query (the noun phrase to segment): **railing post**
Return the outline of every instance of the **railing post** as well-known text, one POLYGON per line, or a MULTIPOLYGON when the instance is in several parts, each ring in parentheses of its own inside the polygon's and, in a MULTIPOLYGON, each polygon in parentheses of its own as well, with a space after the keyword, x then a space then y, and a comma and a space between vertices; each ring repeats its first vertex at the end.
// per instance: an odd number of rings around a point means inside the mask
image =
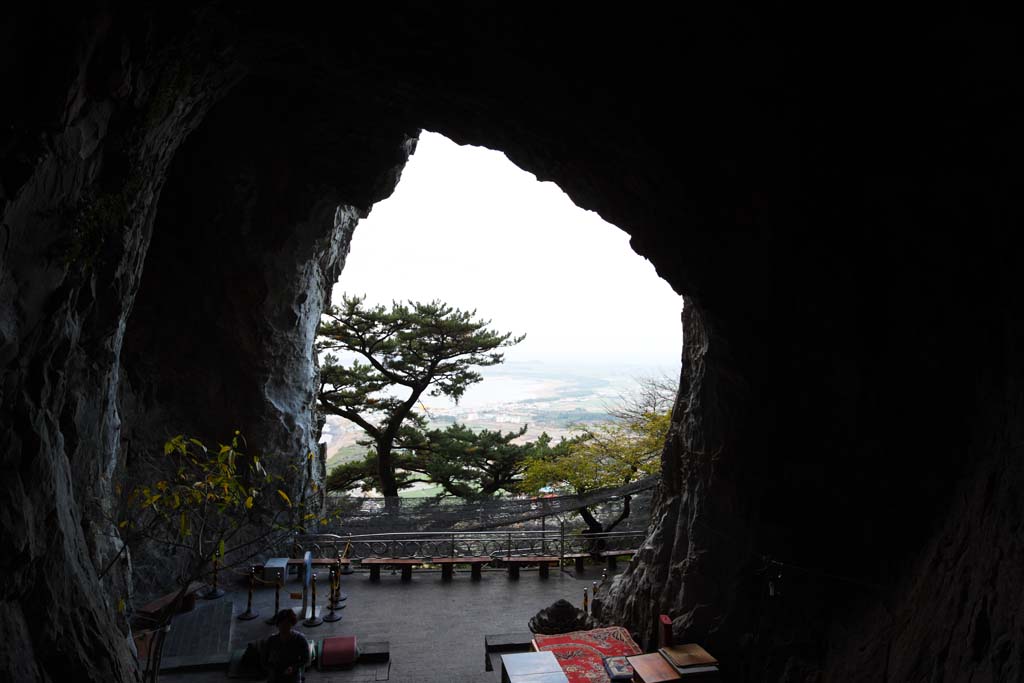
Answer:
POLYGON ((560 526, 560 547, 559 566, 560 571, 564 565, 565 545, 565 525, 564 521, 561 521, 560 526))
POLYGON ((451 535, 451 551, 450 555, 453 559, 456 555, 455 547, 456 539, 456 534, 453 532, 451 535))
POLYGON ((507 535, 507 558, 511 558, 512 535, 510 531, 507 535))

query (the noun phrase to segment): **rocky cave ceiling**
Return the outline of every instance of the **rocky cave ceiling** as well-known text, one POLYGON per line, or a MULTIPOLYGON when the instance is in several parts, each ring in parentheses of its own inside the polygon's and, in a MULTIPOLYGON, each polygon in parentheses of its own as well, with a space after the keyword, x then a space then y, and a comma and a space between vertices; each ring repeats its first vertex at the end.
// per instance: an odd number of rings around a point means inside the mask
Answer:
POLYGON ((631 234, 631 246, 686 298, 683 382, 663 460, 664 479, 646 548, 614 587, 608 612, 647 639, 657 613, 669 613, 680 636, 704 642, 725 662, 730 680, 1020 680, 1024 663, 1021 624, 1021 366, 1023 359, 1019 245, 1022 133, 1019 42, 1004 21, 968 15, 880 21, 781 10, 526 7, 479 3, 438 6, 410 3, 379 11, 261 10, 215 2, 155 10, 116 4, 51 13, 41 6, 22 6, 0 23, 0 64, 9 95, 0 117, 0 358, 4 364, 0 456, 0 569, 0 666, 15 680, 133 680, 115 597, 132 589, 127 567, 97 578, 120 545, 104 521, 114 481, 167 421, 206 431, 240 420, 265 448, 306 450, 318 436, 312 408, 312 329, 359 217, 391 192, 421 128, 496 150, 631 234), (766 597, 763 556, 786 562, 781 599, 766 597))

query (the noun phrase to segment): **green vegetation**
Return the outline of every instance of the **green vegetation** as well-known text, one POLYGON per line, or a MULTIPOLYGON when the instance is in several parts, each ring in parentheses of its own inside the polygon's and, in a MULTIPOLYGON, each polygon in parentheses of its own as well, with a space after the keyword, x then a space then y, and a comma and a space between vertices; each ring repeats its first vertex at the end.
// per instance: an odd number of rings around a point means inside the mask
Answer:
MULTIPOLYGON (((551 490, 564 494, 583 495, 599 489, 623 486, 660 471, 660 454, 671 423, 671 407, 675 392, 675 384, 658 379, 641 380, 637 390, 609 410, 613 421, 591 425, 579 425, 579 435, 560 443, 559 447, 532 455, 525 464, 525 475, 521 483, 522 490, 532 492, 551 490)), ((630 497, 626 495, 620 515, 609 523, 601 523, 587 507, 578 511, 591 532, 610 531, 630 515, 630 497)))
MULTIPOLYGON (((228 443, 209 448, 197 439, 180 434, 165 442, 162 457, 150 457, 145 464, 146 481, 126 491, 119 485, 116 492, 122 496, 122 518, 117 524, 129 546, 138 542, 152 542, 173 550, 177 560, 176 576, 182 589, 207 572, 212 562, 236 564, 243 562, 286 535, 304 530, 306 524, 317 519, 313 503, 292 500, 286 492, 285 477, 269 473, 259 457, 244 452, 244 440, 237 430, 228 443)), ((286 466, 294 475, 301 469, 303 463, 292 461, 286 466)))
MULTIPOLYGON (((465 499, 476 499, 492 497, 500 492, 516 492, 528 458, 541 456, 552 451, 549 435, 543 433, 536 441, 518 444, 513 442, 525 434, 527 427, 511 432, 483 430, 476 432, 464 425, 455 424, 443 429, 426 430, 414 443, 406 443, 405 448, 395 456, 396 476, 400 490, 419 482, 433 484, 442 493, 465 499)), ((374 452, 362 459, 346 463, 335 468, 329 474, 327 486, 330 490, 348 490, 360 485, 365 489, 379 488, 378 465, 374 452)))
POLYGON ((321 372, 319 406, 324 413, 338 415, 358 425, 368 436, 373 449, 366 459, 376 468, 377 487, 385 497, 397 496, 401 485, 395 451, 422 442, 425 419, 413 409, 425 392, 432 396, 445 396, 457 401, 469 386, 483 379, 473 368, 496 365, 504 360, 498 349, 519 343, 523 338, 488 330, 489 321, 476 319, 476 312, 456 309, 440 301, 399 303, 394 301, 391 308, 364 306, 364 298, 344 296, 342 306, 331 306, 320 326, 317 350, 327 353, 321 372), (342 363, 337 352, 357 356, 351 363, 342 363))

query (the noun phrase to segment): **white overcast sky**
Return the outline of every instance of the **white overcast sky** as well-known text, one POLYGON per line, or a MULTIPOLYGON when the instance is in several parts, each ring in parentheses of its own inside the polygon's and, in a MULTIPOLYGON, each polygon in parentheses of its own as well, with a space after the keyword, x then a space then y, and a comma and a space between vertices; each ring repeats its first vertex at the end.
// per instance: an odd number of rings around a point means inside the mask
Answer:
POLYGON ((592 212, 579 208, 552 182, 542 182, 515 166, 502 153, 484 148, 458 145, 439 134, 424 132, 394 194, 373 207, 371 215, 357 226, 348 259, 333 294, 339 302, 342 292, 367 295, 370 302, 389 303, 394 299, 428 300, 438 298, 456 307, 475 310, 498 330, 528 334, 525 342, 506 351, 506 361, 577 361, 585 363, 640 363, 672 370, 678 367, 681 345, 681 298, 656 273, 652 265, 630 248, 627 235, 592 212))

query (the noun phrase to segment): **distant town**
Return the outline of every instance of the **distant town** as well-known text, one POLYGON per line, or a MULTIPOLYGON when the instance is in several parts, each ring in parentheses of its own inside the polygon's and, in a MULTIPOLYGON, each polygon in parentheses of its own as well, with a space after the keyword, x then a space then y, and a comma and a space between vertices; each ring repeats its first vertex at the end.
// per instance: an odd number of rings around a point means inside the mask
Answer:
MULTIPOLYGON (((597 364, 531 361, 510 361, 501 365, 482 369, 484 380, 468 389, 462 400, 457 405, 450 401, 427 397, 418 408, 434 427, 443 427, 456 422, 478 429, 512 431, 528 425, 523 441, 533 440, 545 431, 555 440, 571 434, 575 424, 600 422, 608 419, 607 407, 633 387, 639 377, 678 375, 678 368, 641 363, 597 364)), ((361 457, 367 450, 356 442, 364 437, 361 429, 340 417, 328 416, 321 441, 327 444, 327 470, 340 463, 361 457)))

